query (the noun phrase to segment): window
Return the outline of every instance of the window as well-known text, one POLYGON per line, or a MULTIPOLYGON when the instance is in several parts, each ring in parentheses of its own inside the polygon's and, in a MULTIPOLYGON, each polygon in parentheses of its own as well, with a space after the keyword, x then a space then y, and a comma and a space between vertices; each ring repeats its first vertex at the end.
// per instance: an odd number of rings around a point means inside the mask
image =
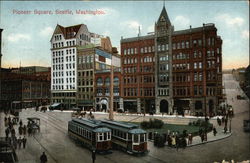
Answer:
POLYGON ((173 43, 173 49, 176 49, 176 43, 173 43))
POLYGON ((183 50, 185 47, 185 42, 182 42, 181 47, 183 50))
POLYGON ((166 50, 169 50, 169 44, 166 44, 166 50))
POLYGON ((186 48, 189 48, 189 43, 190 42, 186 41, 186 48))
POLYGON ((158 45, 158 51, 161 51, 161 45, 158 45))
POLYGON ((202 62, 199 62, 199 69, 202 69, 202 62))
POLYGON ((194 69, 197 69, 197 63, 194 63, 194 69))
POLYGON ((177 43, 177 49, 180 49, 180 43, 177 43))
POLYGON ((108 86, 110 85, 110 78, 108 76, 105 80, 105 85, 108 86))
POLYGON ((134 49, 135 53, 136 55, 137 53, 137 48, 134 49))
POLYGON ((141 48, 140 52, 143 53, 144 53, 144 48, 141 48))
POLYGON ((165 51, 165 45, 163 45, 165 44, 161 45, 161 51, 165 51))
POLYGON ((132 135, 134 136, 134 143, 138 143, 139 142, 139 138, 137 134, 132 135))
POLYGON ((102 86, 103 84, 102 78, 99 77, 97 80, 97 84, 98 86, 102 86))
POLYGON ((128 54, 127 53, 126 49, 124 49, 124 55, 128 54))

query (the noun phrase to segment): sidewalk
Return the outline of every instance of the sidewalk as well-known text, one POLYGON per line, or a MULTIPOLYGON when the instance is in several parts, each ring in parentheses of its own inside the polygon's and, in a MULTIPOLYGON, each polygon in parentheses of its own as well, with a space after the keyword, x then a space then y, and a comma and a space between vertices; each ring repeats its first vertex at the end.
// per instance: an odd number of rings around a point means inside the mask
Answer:
POLYGON ((207 141, 205 141, 201 142, 201 140, 200 136, 197 136, 193 137, 193 141, 191 145, 187 145, 187 147, 191 147, 194 146, 208 143, 221 140, 229 137, 232 135, 232 131, 230 134, 230 132, 224 133, 224 131, 221 126, 219 129, 219 127, 215 128, 217 129, 217 133, 216 136, 214 136, 212 131, 207 134, 207 141))

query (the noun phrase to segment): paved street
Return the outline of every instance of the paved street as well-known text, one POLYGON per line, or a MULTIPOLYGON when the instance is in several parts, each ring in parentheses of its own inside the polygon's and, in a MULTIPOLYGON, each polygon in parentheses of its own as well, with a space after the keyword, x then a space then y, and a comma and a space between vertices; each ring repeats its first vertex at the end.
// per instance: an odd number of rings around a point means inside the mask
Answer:
MULTIPOLYGON (((225 84, 227 99, 228 97, 228 103, 234 107, 235 116, 232 122, 232 128, 233 134, 228 138, 209 143, 177 150, 173 148, 166 147, 162 148, 155 148, 151 142, 149 142, 149 149, 150 151, 148 155, 141 157, 132 156, 123 152, 114 150, 112 154, 106 155, 97 155, 96 163, 124 162, 139 163, 146 162, 150 163, 167 162, 172 162, 174 163, 179 162, 202 163, 226 160, 232 160, 241 161, 250 159, 250 133, 243 133, 243 119, 247 119, 249 116, 249 100, 237 100, 235 96, 244 94, 239 88, 239 84, 232 78, 232 75, 227 74, 223 76, 223 78, 225 84)), ((33 136, 28 137, 27 145, 27 149, 18 149, 17 152, 20 162, 39 162, 39 157, 44 150, 47 154, 49 162, 53 163, 56 162, 65 163, 70 162, 74 163, 87 162, 91 162, 91 152, 83 147, 78 145, 67 136, 67 123, 71 116, 70 112, 50 112, 42 113, 29 109, 21 111, 20 115, 25 125, 27 122, 27 117, 35 116, 41 118, 41 131, 33 136)), ((4 128, 3 124, 4 114, 1 112, 0 136, 4 136, 4 128)), ((140 119, 135 116, 116 116, 120 119, 133 120, 140 119)), ((98 118, 109 117, 104 114, 100 114, 95 116, 98 118)), ((191 119, 183 119, 183 123, 191 119)))

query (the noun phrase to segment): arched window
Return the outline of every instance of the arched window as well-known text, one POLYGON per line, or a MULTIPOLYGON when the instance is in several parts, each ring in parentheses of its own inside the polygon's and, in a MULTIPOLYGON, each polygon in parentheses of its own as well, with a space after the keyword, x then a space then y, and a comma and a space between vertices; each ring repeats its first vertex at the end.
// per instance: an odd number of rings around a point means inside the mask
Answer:
POLYGON ((105 80, 105 84, 106 86, 110 85, 110 78, 108 76, 105 80))
POLYGON ((119 78, 118 77, 114 77, 114 85, 119 85, 119 78))
POLYGON ((100 76, 97 80, 97 84, 98 86, 102 86, 103 85, 103 81, 101 77, 100 76))

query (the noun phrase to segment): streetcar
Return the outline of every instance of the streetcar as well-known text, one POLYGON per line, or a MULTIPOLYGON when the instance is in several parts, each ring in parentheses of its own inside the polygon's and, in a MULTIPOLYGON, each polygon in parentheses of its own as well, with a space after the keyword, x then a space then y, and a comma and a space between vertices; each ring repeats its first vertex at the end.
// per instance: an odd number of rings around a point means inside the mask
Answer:
POLYGON ((111 147, 111 130, 104 126, 100 124, 100 122, 96 120, 91 120, 84 118, 72 118, 72 120, 68 122, 68 132, 69 136, 79 142, 83 145, 91 150, 95 150, 100 153, 104 153, 108 152, 109 154, 111 147))
POLYGON ((116 149, 120 149, 130 154, 144 154, 148 152, 147 147, 147 132, 144 130, 140 129, 138 125, 130 123, 114 121, 106 120, 101 120, 101 124, 106 127, 110 129, 111 129, 112 137, 111 142, 112 140, 112 147, 116 149))

